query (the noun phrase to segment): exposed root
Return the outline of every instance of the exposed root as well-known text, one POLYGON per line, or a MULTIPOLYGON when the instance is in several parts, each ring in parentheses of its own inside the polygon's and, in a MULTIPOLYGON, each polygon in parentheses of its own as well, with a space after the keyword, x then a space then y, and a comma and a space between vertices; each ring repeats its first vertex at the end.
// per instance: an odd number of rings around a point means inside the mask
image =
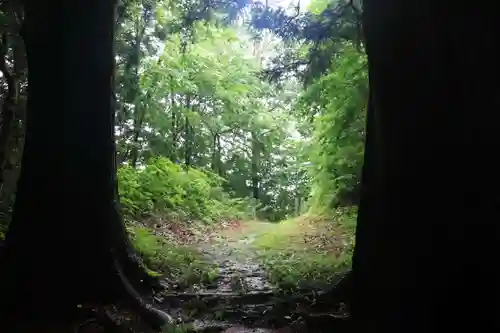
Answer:
POLYGON ((146 323, 156 330, 159 330, 166 325, 174 323, 174 319, 167 313, 157 309, 145 301, 132 285, 129 280, 125 275, 119 262, 116 255, 115 256, 112 250, 112 256, 114 260, 115 269, 126 294, 128 303, 133 311, 137 313, 140 317, 144 319, 146 323))

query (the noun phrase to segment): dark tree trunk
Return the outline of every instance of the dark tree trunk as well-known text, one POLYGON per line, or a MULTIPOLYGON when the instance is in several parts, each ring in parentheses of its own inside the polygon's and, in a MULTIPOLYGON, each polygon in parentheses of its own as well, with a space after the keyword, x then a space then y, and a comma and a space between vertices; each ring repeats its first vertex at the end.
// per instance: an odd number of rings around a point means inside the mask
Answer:
POLYGON ((143 125, 145 114, 145 110, 141 110, 140 101, 136 105, 134 113, 134 124, 132 144, 131 153, 130 152, 131 158, 131 165, 134 169, 136 167, 139 160, 140 140, 143 125))
MULTIPOLYGON (((170 100, 171 116, 171 145, 169 154, 169 158, 172 162, 177 163, 177 159, 178 153, 177 149, 178 145, 177 141, 178 141, 179 132, 178 125, 178 121, 177 108, 175 100, 175 94, 174 89, 172 84, 171 86, 170 100)), ((170 78, 171 82, 174 78, 170 78)))
POLYGON ((221 148, 220 134, 218 133, 213 133, 212 136, 213 140, 212 145, 212 165, 211 167, 213 172, 220 176, 222 176, 221 160, 221 152, 222 146, 221 148))
POLYGON ((260 198, 260 194, 259 187, 260 183, 259 179, 260 149, 260 143, 258 140, 257 134, 253 131, 251 134, 251 149, 252 153, 251 162, 251 171, 252 193, 252 197, 257 200, 261 199, 260 198))
POLYGON ((131 65, 133 69, 133 78, 131 81, 131 96, 130 100, 134 105, 134 110, 133 114, 134 118, 133 135, 131 151, 131 166, 135 168, 139 159, 140 143, 140 138, 146 111, 143 107, 142 102, 139 98, 140 93, 140 78, 139 69, 142 55, 141 48, 142 41, 147 23, 146 20, 146 13, 144 13, 142 18, 137 19, 135 35, 136 36, 133 48, 133 55, 131 61, 131 65), (143 19, 145 20, 142 26, 141 25, 143 19))
POLYGON ((139 280, 147 276, 132 248, 117 208, 114 133, 114 115, 112 104, 113 44, 114 0, 87 0, 42 2, 26 0, 25 5, 25 20, 23 30, 28 62, 29 82, 26 140, 13 217, 6 238, 0 276, 1 311, 0 332, 10 332, 8 325, 13 322, 36 323, 69 320, 79 304, 91 303, 96 304, 124 303, 131 306, 152 323, 161 324, 167 316, 144 304, 136 291, 148 289, 139 280))
POLYGON ((221 159, 222 153, 221 135, 219 133, 217 136, 216 148, 217 150, 217 161, 218 165, 217 172, 218 170, 218 175, 222 177, 224 176, 223 164, 221 159))
POLYGON ((2 119, 0 131, 0 187, 3 183, 4 170, 9 151, 8 144, 11 134, 11 130, 13 126, 14 114, 14 108, 16 104, 18 95, 18 83, 8 67, 6 58, 10 42, 9 34, 5 31, 2 35, 0 43, 0 71, 3 75, 7 84, 7 93, 4 97, 1 110, 2 112, 2 119))
POLYGON ((364 27, 369 64, 371 99, 368 117, 368 128, 355 253, 353 261, 353 292, 352 313, 357 332, 437 332, 446 327, 446 331, 475 331, 484 326, 498 329, 497 309, 499 277, 495 266, 498 261, 499 219, 500 196, 498 192, 500 160, 489 156, 499 151, 499 83, 486 79, 499 77, 500 69, 496 48, 499 37, 493 4, 485 3, 475 6, 446 2, 382 0, 364 0, 364 27))
MULTIPOLYGON (((187 114, 184 118, 185 118, 184 129, 184 146, 185 144, 184 159, 185 165, 186 167, 190 167, 192 163, 192 157, 193 135, 193 128, 189 120, 189 118, 187 114)), ((187 95, 189 96, 186 96, 186 102, 185 106, 189 113, 192 109, 192 105, 191 96, 187 95)))
POLYGON ((22 89, 26 79, 26 58, 23 41, 19 34, 20 26, 23 16, 22 6, 17 2, 10 2, 4 7, 8 21, 8 29, 10 33, 3 35, 2 52, 8 51, 8 43, 12 51, 12 58, 10 59, 12 70, 11 74, 5 58, 8 54, 3 54, 3 61, 1 64, 1 69, 7 82, 8 90, 7 96, 4 100, 2 127, 0 130, 0 212, 7 212, 11 206, 20 169, 19 166, 23 147, 25 108, 25 91, 22 89))

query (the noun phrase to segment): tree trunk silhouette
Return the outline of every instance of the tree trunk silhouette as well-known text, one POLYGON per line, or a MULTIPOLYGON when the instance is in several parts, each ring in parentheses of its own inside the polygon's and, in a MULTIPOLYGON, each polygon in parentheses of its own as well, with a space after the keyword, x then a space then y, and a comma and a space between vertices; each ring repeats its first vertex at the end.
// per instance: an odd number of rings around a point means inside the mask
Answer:
POLYGON ((139 160, 140 150, 140 139, 143 128, 143 124, 146 112, 142 102, 139 97, 140 93, 140 78, 139 69, 142 55, 141 46, 147 23, 148 23, 146 11, 143 14, 135 23, 135 39, 133 47, 132 56, 130 61, 132 69, 131 74, 130 102, 134 104, 133 121, 134 123, 132 131, 133 135, 132 142, 132 146, 130 150, 130 165, 134 168, 136 167, 139 160))
POLYGON ((446 331, 477 330, 479 325, 498 329, 497 309, 499 276, 494 266, 498 260, 499 218, 500 196, 493 189, 498 189, 500 164, 498 158, 489 158, 493 152, 499 151, 498 83, 493 84, 487 77, 497 77, 500 73, 498 57, 495 49, 499 39, 495 11, 490 3, 473 6, 422 1, 364 0, 364 30, 369 63, 371 100, 368 113, 367 136, 355 254, 353 260, 353 291, 352 314, 356 332, 434 332, 446 327, 446 331))
POLYGON ((212 134, 212 163, 211 168, 214 173, 220 176, 223 176, 221 158, 221 152, 222 150, 220 137, 220 133, 216 132, 212 134))
POLYGON ((18 97, 18 83, 8 67, 6 59, 10 42, 8 33, 4 32, 1 37, 0 44, 0 70, 7 84, 7 93, 5 94, 1 109, 2 119, 0 130, 0 186, 3 186, 4 176, 4 170, 9 150, 8 143, 13 125, 14 115, 14 110, 18 97))
POLYGON ((251 176, 252 196, 257 202, 260 198, 260 181, 259 177, 260 161, 260 153, 261 155, 260 146, 260 142, 256 133, 252 130, 251 137, 251 149, 252 153, 251 160, 251 176))
POLYGON ((26 0, 25 4, 25 19, 22 33, 26 47, 29 75, 26 139, 13 216, 6 238, 0 275, 1 313, 0 332, 12 332, 12 324, 22 323, 36 327, 51 321, 71 321, 80 304, 124 304, 130 306, 153 325, 159 326, 169 319, 167 315, 144 303, 138 292, 151 291, 151 282, 130 243, 117 207, 116 175, 114 133, 114 114, 112 105, 114 53, 114 0, 88 0, 41 2, 26 0))
MULTIPOLYGON (((184 156, 184 163, 186 167, 190 167, 192 163, 193 147, 193 140, 194 132, 193 134, 194 129, 189 119, 189 115, 184 115, 184 143, 185 147, 184 156)), ((192 100, 190 95, 186 95, 185 107, 188 113, 192 111, 192 100)))

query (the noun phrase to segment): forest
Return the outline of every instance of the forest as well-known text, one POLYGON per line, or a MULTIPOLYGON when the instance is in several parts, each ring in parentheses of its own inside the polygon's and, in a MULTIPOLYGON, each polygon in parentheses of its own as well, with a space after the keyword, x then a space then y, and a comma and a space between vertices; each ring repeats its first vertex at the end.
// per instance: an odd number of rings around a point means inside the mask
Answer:
MULTIPOLYGON (((244 4, 221 1, 207 6, 196 0, 123 0, 118 3, 115 16, 114 129, 119 206, 128 235, 151 276, 160 277, 167 291, 154 297, 164 310, 177 320, 173 329, 202 331, 215 325, 222 330, 246 326, 276 328, 304 323, 328 327, 333 312, 339 318, 349 313, 344 303, 333 298, 318 308, 306 296, 327 294, 350 268, 360 191, 368 97, 368 66, 359 25, 360 8, 351 1, 337 0, 288 1, 244 4), (285 304, 266 315, 271 300, 285 304), (233 311, 237 303, 242 307, 243 316, 233 311), (207 318, 217 323, 207 325, 207 318)), ((6 236, 13 212, 27 126, 28 64, 22 33, 23 8, 17 1, 8 1, 0 4, 1 35, 0 52, 0 240, 6 236)))

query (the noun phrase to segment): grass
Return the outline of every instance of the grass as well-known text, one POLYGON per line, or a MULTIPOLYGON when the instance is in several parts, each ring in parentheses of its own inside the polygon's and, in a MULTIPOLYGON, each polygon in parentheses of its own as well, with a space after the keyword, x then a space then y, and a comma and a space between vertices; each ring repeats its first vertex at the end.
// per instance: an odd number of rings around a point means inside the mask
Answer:
POLYGON ((217 268, 212 264, 204 261, 200 253, 194 249, 164 239, 155 235, 147 228, 139 227, 129 227, 129 233, 134 245, 143 258, 147 267, 151 270, 150 273, 154 275, 166 275, 177 283, 181 288, 196 284, 212 283, 217 276, 217 268))
POLYGON ((260 231, 253 244, 258 254, 269 274, 271 281, 286 291, 294 291, 304 288, 321 288, 335 281, 340 273, 349 268, 351 264, 352 250, 354 245, 355 213, 351 210, 337 210, 328 218, 324 218, 307 215, 273 224, 269 223, 259 223, 251 228, 260 231))

